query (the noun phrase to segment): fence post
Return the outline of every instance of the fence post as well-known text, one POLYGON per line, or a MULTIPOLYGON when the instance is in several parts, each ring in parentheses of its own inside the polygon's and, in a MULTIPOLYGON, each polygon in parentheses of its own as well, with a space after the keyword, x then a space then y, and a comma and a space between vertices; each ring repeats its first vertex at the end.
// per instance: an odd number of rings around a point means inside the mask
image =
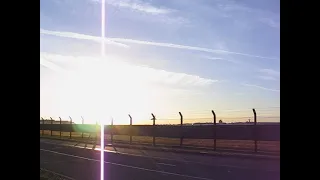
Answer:
POLYGON ((62 131, 61 133, 62 129, 62 121, 61 117, 59 117, 60 121, 60 135, 59 133, 61 139, 61 135, 62 131))
POLYGON ((184 145, 183 144, 183 116, 181 112, 179 112, 180 118, 180 122, 181 132, 182 136, 180 138, 180 146, 184 145))
MULTIPOLYGON (((42 129, 42 137, 44 134, 44 126, 42 129)), ((41 116, 42 124, 44 124, 44 120, 41 116)))
MULTIPOLYGON (((52 125, 53 124, 53 120, 51 116, 50 118, 51 120, 50 124, 52 125)), ((52 136, 52 127, 51 125, 50 136, 52 136)))
POLYGON ((130 131, 131 129, 130 134, 130 144, 132 144, 132 118, 130 114, 128 114, 128 115, 130 119, 130 131))
POLYGON ((214 122, 214 127, 213 125, 214 129, 213 127, 214 133, 214 151, 216 151, 216 115, 214 111, 212 109, 213 118, 214 122))
POLYGON ((258 151, 257 136, 257 118, 256 111, 253 107, 252 111, 253 109, 254 119, 254 130, 253 128, 254 141, 255 147, 254 148, 254 152, 257 152, 258 151))
MULTIPOLYGON (((154 134, 156 129, 155 128, 155 122, 156 118, 154 114, 152 113, 151 112, 153 123, 153 130, 154 134)), ((156 144, 155 141, 155 137, 153 134, 153 146, 157 145, 156 144)))
POLYGON ((111 118, 111 144, 113 144, 113 118, 111 118))
MULTIPOLYGON (((72 119, 69 115, 71 128, 72 130, 72 119)), ((71 129, 69 136, 70 140, 72 137, 72 131, 71 129)))
MULTIPOLYGON (((84 124, 84 120, 82 116, 81 115, 82 122, 82 126, 84 124)), ((81 137, 83 140, 83 135, 84 133, 82 132, 81 137)))

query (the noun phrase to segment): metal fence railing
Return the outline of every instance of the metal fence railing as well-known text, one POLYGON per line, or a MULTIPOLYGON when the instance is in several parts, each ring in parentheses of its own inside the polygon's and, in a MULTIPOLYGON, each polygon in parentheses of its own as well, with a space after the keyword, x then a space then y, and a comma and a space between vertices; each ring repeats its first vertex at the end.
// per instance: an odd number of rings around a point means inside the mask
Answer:
MULTIPOLYGON (((275 147, 280 140, 280 124, 261 124, 257 123, 257 114, 255 109, 252 109, 253 115, 253 122, 249 122, 241 124, 225 124, 217 121, 216 113, 212 110, 212 122, 203 124, 185 124, 183 114, 179 111, 180 123, 175 125, 156 125, 157 120, 156 116, 152 113, 151 114, 152 125, 133 125, 132 117, 129 113, 129 125, 114 125, 112 120, 111 125, 104 125, 104 133, 110 137, 110 142, 114 144, 114 136, 129 136, 130 138, 127 142, 131 144, 133 143, 133 137, 148 137, 152 138, 152 145, 156 147, 156 138, 179 139, 178 145, 182 147, 186 144, 192 145, 191 140, 200 140, 205 144, 211 143, 210 146, 213 150, 217 150, 217 143, 224 141, 227 145, 227 141, 232 145, 239 144, 240 141, 249 145, 257 153, 259 149, 259 142, 264 142, 264 144, 273 143, 275 147)), ((70 140, 72 137, 72 133, 78 133, 77 138, 84 138, 84 134, 90 134, 89 137, 93 134, 96 142, 99 137, 100 129, 99 124, 84 124, 84 121, 82 117, 82 124, 74 124, 71 117, 69 117, 70 121, 63 121, 59 116, 59 122, 55 121, 51 118, 50 118, 49 122, 42 117, 40 127, 41 135, 45 135, 45 131, 50 131, 50 136, 53 136, 54 131, 59 132, 59 137, 62 138, 64 132, 68 133, 70 140)))

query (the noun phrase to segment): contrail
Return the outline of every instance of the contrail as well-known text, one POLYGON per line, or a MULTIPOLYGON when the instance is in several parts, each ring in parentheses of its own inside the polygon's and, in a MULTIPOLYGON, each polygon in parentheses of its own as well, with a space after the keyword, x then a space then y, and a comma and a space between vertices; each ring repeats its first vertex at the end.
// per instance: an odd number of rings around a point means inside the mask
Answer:
POLYGON ((252 87, 258 88, 264 90, 276 92, 280 92, 280 90, 276 89, 272 89, 263 87, 261 86, 250 84, 243 83, 242 85, 252 87))
MULTIPOLYGON (((139 44, 155 46, 173 48, 191 50, 206 52, 211 53, 218 53, 233 54, 238 55, 263 59, 279 60, 279 58, 272 57, 268 57, 255 55, 244 53, 230 51, 213 49, 198 47, 194 46, 178 45, 180 44, 167 43, 148 41, 139 40, 122 38, 104 38, 104 42, 106 43, 115 45, 127 48, 131 47, 122 43, 128 43, 139 44)), ((94 36, 71 32, 54 31, 48 30, 40 29, 40 33, 43 34, 52 35, 62 37, 72 38, 77 39, 90 40, 94 41, 99 42, 101 37, 94 36)))
MULTIPOLYGON (((40 29, 40 34, 51 35, 61 37, 71 38, 76 39, 85 40, 89 40, 101 43, 101 37, 88 35, 77 33, 72 32, 54 31, 42 29, 40 29)), ((130 48, 129 47, 128 45, 116 42, 113 41, 105 38, 104 43, 111 44, 111 45, 115 45, 126 48, 130 48)))
POLYGON ((217 50, 206 48, 191 46, 182 45, 169 43, 164 43, 148 41, 144 41, 131 39, 117 38, 108 38, 109 40, 117 42, 133 43, 138 44, 148 45, 165 47, 182 49, 193 50, 206 52, 213 53, 220 53, 233 54, 245 56, 250 57, 260 58, 264 59, 268 59, 279 60, 279 58, 268 57, 255 55, 237 52, 222 50, 217 50))

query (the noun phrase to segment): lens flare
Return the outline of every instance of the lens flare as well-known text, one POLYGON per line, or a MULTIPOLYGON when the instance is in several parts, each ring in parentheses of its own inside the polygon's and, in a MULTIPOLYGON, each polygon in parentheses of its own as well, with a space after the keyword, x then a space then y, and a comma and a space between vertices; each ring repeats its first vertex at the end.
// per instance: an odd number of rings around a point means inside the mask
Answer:
MULTIPOLYGON (((104 57, 105 55, 105 42, 104 44, 105 38, 105 0, 101 0, 101 56, 104 57)), ((100 139, 100 155, 100 180, 104 180, 104 125, 102 120, 100 124, 101 129, 100 132, 101 132, 100 139)))
POLYGON ((101 11, 101 56, 104 57, 105 55, 105 42, 104 44, 105 38, 105 0, 102 0, 101 11))
POLYGON ((100 155, 101 153, 100 158, 100 179, 103 180, 104 180, 104 146, 105 148, 104 143, 104 125, 101 120, 100 127, 101 127, 100 132, 101 133, 100 136, 100 155))

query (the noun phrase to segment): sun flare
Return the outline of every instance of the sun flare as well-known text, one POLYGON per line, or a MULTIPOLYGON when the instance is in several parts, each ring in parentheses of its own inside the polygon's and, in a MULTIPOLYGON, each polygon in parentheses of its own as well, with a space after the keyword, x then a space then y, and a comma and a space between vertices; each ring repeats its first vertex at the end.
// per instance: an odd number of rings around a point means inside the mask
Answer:
POLYGON ((125 63, 110 61, 109 62, 106 56, 106 60, 86 59, 81 63, 77 62, 70 71, 63 72, 52 74, 50 84, 56 88, 52 91, 55 101, 60 104, 60 114, 70 115, 71 112, 73 116, 84 116, 86 123, 93 123, 103 121, 104 124, 110 124, 112 119, 114 119, 114 124, 129 124, 129 119, 128 114, 132 113, 136 123, 141 123, 141 121, 150 119, 150 112, 155 109, 160 102, 154 102, 154 99, 161 94, 160 90, 154 85, 148 81, 148 76, 139 72, 139 70, 125 63))

